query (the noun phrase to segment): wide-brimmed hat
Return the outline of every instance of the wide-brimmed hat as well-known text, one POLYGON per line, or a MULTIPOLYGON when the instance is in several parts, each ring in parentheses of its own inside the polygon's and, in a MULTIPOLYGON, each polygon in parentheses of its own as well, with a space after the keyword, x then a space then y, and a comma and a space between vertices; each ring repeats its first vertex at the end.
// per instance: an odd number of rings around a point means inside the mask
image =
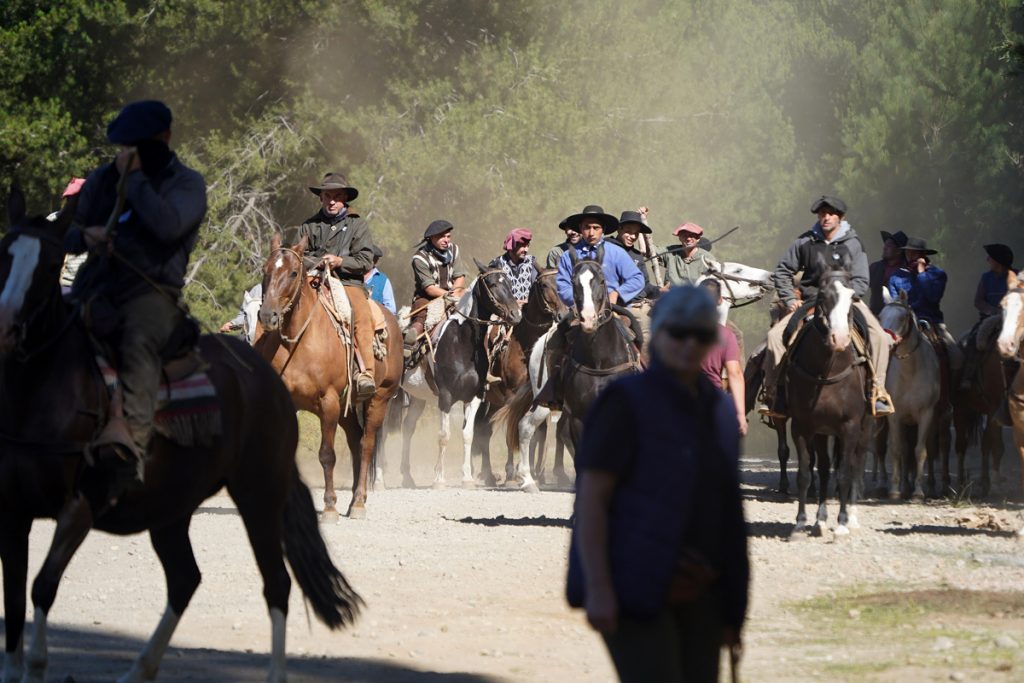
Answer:
POLYGON ((1005 267, 1009 269, 1013 267, 1014 254, 1011 248, 1004 244, 995 243, 993 244, 984 245, 984 249, 991 258, 1005 267))
POLYGON ((907 244, 908 238, 906 234, 903 231, 899 231, 892 233, 885 231, 880 231, 883 242, 891 240, 899 247, 902 248, 907 244))
POLYGON ((619 221, 613 216, 604 212, 604 209, 598 205, 586 205, 580 213, 571 215, 564 219, 560 225, 563 229, 570 228, 579 233, 579 223, 585 219, 595 220, 601 223, 605 232, 610 232, 618 229, 619 225, 619 221))
POLYGON ((704 231, 702 227, 692 222, 687 222, 678 226, 673 232, 673 236, 677 236, 682 232, 687 232, 695 235, 699 237, 704 235, 704 231))
POLYGON ((347 191, 346 204, 357 198, 359 191, 355 188, 350 186, 344 175, 340 173, 328 172, 324 177, 320 185, 312 186, 308 188, 313 194, 319 196, 323 190, 332 190, 341 189, 347 191))
POLYGON ((640 232, 644 234, 651 234, 652 230, 644 221, 641 213, 636 211, 623 211, 619 220, 619 225, 621 227, 628 223, 635 223, 640 225, 640 232))
POLYGON ((847 207, 844 201, 834 196, 822 195, 812 203, 810 211, 815 215, 824 206, 830 206, 844 216, 847 212, 847 207))
POLYGON ((107 138, 112 143, 120 145, 135 145, 141 141, 150 139, 163 132, 170 129, 173 117, 171 111, 163 102, 155 100, 144 100, 130 103, 124 107, 114 119, 107 126, 107 138))
POLYGON ((907 251, 915 251, 922 252, 926 255, 933 255, 939 253, 937 250, 929 249, 925 240, 920 238, 908 237, 905 245, 901 247, 902 250, 907 251))

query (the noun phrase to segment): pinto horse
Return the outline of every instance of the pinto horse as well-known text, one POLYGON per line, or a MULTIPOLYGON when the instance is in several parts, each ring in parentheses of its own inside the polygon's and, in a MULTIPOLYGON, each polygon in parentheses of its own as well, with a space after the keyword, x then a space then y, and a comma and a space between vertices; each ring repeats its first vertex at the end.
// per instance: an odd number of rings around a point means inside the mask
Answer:
MULTIPOLYGON (((488 268, 476 261, 479 274, 459 301, 451 317, 442 324, 432 353, 425 354, 419 364, 404 375, 403 388, 409 398, 409 406, 403 421, 403 470, 407 472, 413 431, 427 401, 436 397, 441 416, 438 438, 438 456, 433 487, 439 489, 446 485, 444 466, 450 435, 450 411, 457 402, 464 405, 462 482, 464 487, 475 487, 471 460, 477 423, 477 413, 484 399, 489 362, 485 341, 487 330, 494 326, 516 326, 523 317, 506 275, 501 268, 488 268)), ((488 450, 484 446, 481 473, 485 485, 494 486, 496 481, 491 468, 488 450)), ((481 418, 480 425, 487 432, 489 423, 481 418)))
MULTIPOLYGON (((824 266, 816 301, 816 312, 789 350, 785 371, 787 380, 791 431, 799 460, 797 484, 798 512, 794 534, 807 526, 806 503, 814 441, 817 435, 838 437, 836 452, 840 509, 836 535, 849 535, 849 528, 858 528, 855 506, 862 484, 863 460, 866 435, 870 433, 871 415, 866 406, 865 389, 866 370, 852 347, 851 319, 853 295, 848 259, 844 258, 841 262, 824 266)), ((814 532, 820 535, 822 524, 827 521, 827 477, 818 487, 819 504, 814 532)), ((827 449, 818 449, 818 474, 829 472, 829 461, 827 449)))
POLYGON ((152 681, 175 629, 201 579, 189 538, 190 517, 204 500, 226 485, 243 521, 261 573, 272 625, 271 683, 285 681, 285 624, 291 583, 284 562, 285 556, 317 616, 333 629, 353 621, 361 601, 334 566, 320 534, 310 493, 299 477, 295 461, 297 426, 292 399, 274 371, 242 340, 203 336, 198 344, 220 401, 222 433, 210 446, 181 446, 155 433, 144 461, 144 483, 130 488, 112 506, 107 497, 110 473, 101 459, 89 467, 82 453, 103 427, 110 410, 108 393, 93 356, 95 352, 77 312, 62 299, 58 278, 64 256, 63 237, 75 208, 70 203, 54 223, 25 216, 24 197, 13 189, 8 206, 12 227, 0 242, 0 514, 0 559, 2 563, 6 636, 3 681, 43 682, 47 666, 47 620, 64 570, 92 527, 121 536, 147 531, 166 575, 168 606, 153 635, 121 683, 152 681), (57 519, 52 543, 32 588, 34 615, 32 638, 26 658, 23 651, 30 528, 35 518, 57 519))
MULTIPOLYGON (((1003 359, 1021 361, 1021 342, 1024 337, 1024 290, 1016 275, 1011 271, 1008 275, 1008 291, 1001 303, 1003 314, 1002 326, 997 341, 997 346, 1003 359)), ((1021 485, 1024 492, 1024 371, 1019 367, 1010 389, 1009 404, 1013 427, 1014 442, 1021 462, 1021 485)), ((1024 534, 1023 528, 1019 533, 1024 534)))
POLYGON ((349 366, 354 360, 351 340, 343 342, 314 284, 319 284, 319 278, 308 278, 303 259, 307 238, 290 247, 282 246, 280 233, 272 237, 270 255, 264 267, 263 302, 259 316, 263 331, 253 346, 280 374, 298 408, 315 414, 320 419, 321 433, 319 460, 324 472, 324 518, 337 518, 334 478, 336 459, 334 444, 337 427, 342 426, 351 453, 353 480, 352 496, 348 511, 349 518, 365 518, 368 478, 377 441, 390 401, 398 391, 402 369, 402 340, 396 317, 383 308, 387 333, 387 356, 375 364, 376 392, 364 405, 354 405, 347 411, 344 405, 349 386, 349 366))

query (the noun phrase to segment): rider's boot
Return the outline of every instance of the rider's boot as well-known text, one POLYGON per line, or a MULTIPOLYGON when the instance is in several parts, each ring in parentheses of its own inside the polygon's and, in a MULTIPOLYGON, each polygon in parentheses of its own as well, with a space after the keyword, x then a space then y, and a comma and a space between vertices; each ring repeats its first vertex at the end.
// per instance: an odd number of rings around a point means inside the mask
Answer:
POLYGON ((788 406, 785 385, 779 385, 775 387, 766 386, 762 395, 762 400, 757 406, 757 412, 766 417, 778 419, 784 419, 788 418, 788 406))

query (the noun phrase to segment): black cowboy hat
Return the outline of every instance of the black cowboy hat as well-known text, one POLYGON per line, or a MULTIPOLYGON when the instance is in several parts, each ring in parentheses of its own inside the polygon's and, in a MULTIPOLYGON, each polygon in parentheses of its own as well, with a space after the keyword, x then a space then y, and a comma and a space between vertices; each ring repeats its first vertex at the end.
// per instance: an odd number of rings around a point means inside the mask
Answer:
POLYGON ((823 195, 812 203, 810 211, 815 215, 824 206, 830 206, 844 216, 847 212, 847 205, 838 197, 823 195))
POLYGON ((356 199, 359 193, 356 188, 349 186, 348 181, 342 173, 328 172, 324 177, 320 185, 314 186, 309 186, 309 190, 314 194, 319 196, 323 190, 329 190, 342 189, 347 191, 347 196, 345 202, 348 203, 356 199))
POLYGON ((909 237, 905 245, 901 247, 902 250, 907 251, 909 250, 922 252, 926 255, 933 255, 939 253, 937 250, 929 249, 925 240, 920 238, 909 237))
POLYGON ((635 223, 641 226, 639 231, 644 234, 651 234, 652 230, 643 220, 643 215, 636 211, 623 211, 619 220, 620 227, 628 223, 635 223))
POLYGON ((579 233, 579 224, 584 219, 589 219, 596 220, 601 223, 606 233, 617 230, 619 226, 619 221, 613 216, 604 212, 603 208, 597 205, 588 205, 579 213, 571 215, 562 221, 563 229, 570 228, 579 233))
POLYGON ((902 248, 907 245, 908 237, 903 231, 899 231, 892 233, 885 231, 880 231, 883 242, 891 240, 899 247, 902 248))
POLYGON ((1004 244, 995 243, 993 244, 984 245, 984 249, 993 260, 1007 268, 1012 270, 1014 258, 1014 254, 1011 248, 1004 244))

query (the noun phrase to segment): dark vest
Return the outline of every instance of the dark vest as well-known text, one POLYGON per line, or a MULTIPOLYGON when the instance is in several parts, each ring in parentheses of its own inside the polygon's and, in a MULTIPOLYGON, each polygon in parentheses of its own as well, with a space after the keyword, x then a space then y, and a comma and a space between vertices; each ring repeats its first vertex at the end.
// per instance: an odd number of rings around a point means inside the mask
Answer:
POLYGON ((800 290, 805 300, 816 295, 822 273, 820 269, 818 258, 822 258, 824 263, 839 261, 844 257, 852 260, 852 255, 844 241, 836 241, 828 243, 818 239, 812 239, 801 244, 798 251, 799 255, 799 262, 804 270, 801 279, 800 290))

